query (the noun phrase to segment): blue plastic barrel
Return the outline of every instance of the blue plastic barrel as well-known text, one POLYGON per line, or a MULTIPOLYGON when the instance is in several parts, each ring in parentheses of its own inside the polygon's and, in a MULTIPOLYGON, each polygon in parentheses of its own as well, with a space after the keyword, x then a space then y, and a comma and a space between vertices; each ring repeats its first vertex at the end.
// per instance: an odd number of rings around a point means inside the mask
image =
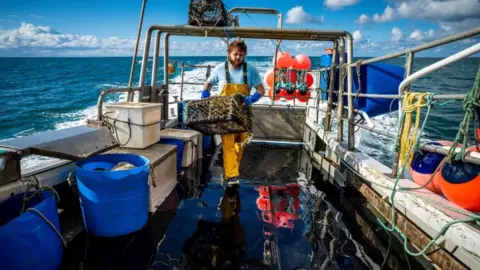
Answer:
POLYGON ((149 186, 148 182, 149 172, 149 160, 143 156, 131 154, 102 154, 75 163, 77 182, 81 206, 85 227, 88 232, 94 235, 104 237, 114 237, 128 234, 138 230, 146 224, 148 218, 149 200, 149 186), (120 162, 127 162, 136 166, 136 168, 125 170, 109 171, 120 162))
POLYGON ((164 144, 173 145, 177 146, 177 173, 179 173, 181 169, 182 165, 183 156, 184 148, 185 141, 180 139, 168 138, 161 138, 159 142, 160 144, 164 144))
MULTIPOLYGON (((46 269, 44 270, 56 269, 62 263, 63 249, 63 245, 61 240, 54 230, 35 212, 27 211, 20 215, 22 204, 23 192, 12 197, 0 204, 0 269, 10 269, 14 270, 21 269, 46 269)), ((28 201, 25 209, 34 208, 44 215, 56 228, 60 233, 60 226, 56 198, 51 191, 43 191, 28 201)), ((30 191, 28 195, 34 194, 30 191)))

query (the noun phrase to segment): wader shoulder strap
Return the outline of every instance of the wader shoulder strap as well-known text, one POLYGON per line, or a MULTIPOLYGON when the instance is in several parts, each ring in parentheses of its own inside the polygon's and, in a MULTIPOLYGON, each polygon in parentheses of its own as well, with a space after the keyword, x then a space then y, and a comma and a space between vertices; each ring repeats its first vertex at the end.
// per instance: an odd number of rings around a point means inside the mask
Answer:
POLYGON ((228 61, 226 61, 225 64, 225 71, 226 79, 227 83, 230 83, 230 79, 229 68, 228 61))
MULTIPOLYGON (((244 84, 248 84, 247 69, 247 64, 245 61, 243 64, 243 76, 244 84)), ((229 61, 225 62, 225 71, 226 79, 227 83, 230 83, 230 79, 229 68, 228 62, 229 61)))
POLYGON ((247 64, 248 63, 244 62, 243 67, 243 74, 244 84, 248 84, 247 71, 247 64))

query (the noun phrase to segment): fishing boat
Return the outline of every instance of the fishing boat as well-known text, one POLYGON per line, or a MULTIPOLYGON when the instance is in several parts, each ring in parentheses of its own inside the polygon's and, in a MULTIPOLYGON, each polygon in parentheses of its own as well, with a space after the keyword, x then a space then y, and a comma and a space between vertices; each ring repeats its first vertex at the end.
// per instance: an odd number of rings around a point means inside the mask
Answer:
MULTIPOLYGON (((214 25, 207 25, 193 19, 186 25, 151 25, 146 32, 138 84, 133 83, 145 6, 143 1, 128 87, 108 89, 99 94, 96 119, 86 119, 85 125, 0 141, 0 269, 239 269, 245 267, 256 269, 407 269, 480 269, 480 237, 479 216, 475 214, 475 195, 466 188, 455 186, 452 194, 448 189, 452 184, 443 168, 455 164, 480 165, 480 154, 466 146, 460 135, 452 144, 430 143, 420 139, 422 127, 413 123, 413 112, 420 120, 420 111, 446 100, 458 100, 468 104, 462 130, 467 130, 478 103, 479 79, 468 94, 447 94, 417 93, 409 90, 410 84, 428 74, 480 51, 480 42, 413 73, 413 66, 416 53, 449 43, 479 36, 480 27, 390 54, 354 62, 353 37, 347 30, 282 29, 282 14, 271 8, 236 7, 229 10, 222 8, 214 25), (187 64, 169 60, 169 39, 173 36, 191 36, 221 38, 227 42, 232 38, 276 39, 276 50, 273 54, 273 72, 309 72, 314 79, 305 98, 278 96, 281 91, 275 88, 280 76, 273 76, 272 91, 253 107, 252 140, 246 146, 237 183, 224 184, 221 141, 217 135, 205 134, 186 126, 188 116, 186 109, 192 101, 184 99, 184 69, 187 64), (332 42, 321 69, 297 70, 291 67, 277 67, 280 44, 286 40, 332 42), (393 166, 387 166, 357 148, 358 129, 366 130, 373 135, 390 138, 396 147, 393 166), (278 15, 278 28, 243 28, 234 12, 278 15), (393 112, 399 112, 398 133, 393 134, 372 124, 369 118, 393 112), (40 155, 51 159, 32 169, 22 171, 21 160, 32 155, 40 155), (443 161, 428 173, 416 167, 428 167, 421 158, 430 154, 443 161), (127 93, 126 101, 105 104, 105 97, 115 93, 127 93), (426 188, 439 172, 443 195, 426 188), (379 62, 406 56, 406 69, 379 62), (163 79, 158 81, 161 35, 163 34, 163 79), (456 200, 457 187, 462 190, 461 198, 471 196, 467 206, 456 200), (180 66, 180 81, 171 81, 170 73, 180 66), (179 84, 180 94, 171 94, 171 87, 179 84), (133 168, 119 168, 121 161, 133 164, 133 168), (147 80, 147 67, 152 69, 150 85, 147 80), (427 177, 428 181, 419 183, 420 177, 427 177), (413 156, 418 149, 423 156, 413 156), (148 61, 153 46, 153 59, 148 61)), ((198 65, 192 67, 210 72, 211 66, 198 65)), ((475 177, 459 183, 474 183, 475 177)))

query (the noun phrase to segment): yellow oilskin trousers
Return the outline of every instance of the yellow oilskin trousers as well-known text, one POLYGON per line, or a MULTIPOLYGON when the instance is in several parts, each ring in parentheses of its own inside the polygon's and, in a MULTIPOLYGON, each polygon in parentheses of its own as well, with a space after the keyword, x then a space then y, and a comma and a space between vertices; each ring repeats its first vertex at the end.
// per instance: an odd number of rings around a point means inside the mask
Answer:
MULTIPOLYGON (((245 141, 248 137, 248 132, 243 132, 241 133, 229 134, 225 134, 221 135, 223 147, 223 151, 224 169, 226 179, 239 176, 239 168, 242 157, 243 152, 243 148, 239 144, 245 141)), ((221 92, 220 96, 229 96, 237 94, 249 95, 249 89, 247 84, 236 84, 226 83, 221 92)))

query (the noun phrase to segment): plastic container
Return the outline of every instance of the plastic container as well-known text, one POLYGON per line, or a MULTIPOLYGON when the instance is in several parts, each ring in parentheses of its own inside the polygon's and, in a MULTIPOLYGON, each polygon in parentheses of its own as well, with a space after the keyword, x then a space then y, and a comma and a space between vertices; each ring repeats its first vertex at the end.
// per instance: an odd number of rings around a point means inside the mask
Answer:
POLYGON ((105 237, 114 237, 128 234, 142 228, 146 223, 148 218, 149 202, 149 186, 148 182, 149 172, 149 160, 142 156, 130 154, 102 154, 82 161, 76 162, 75 166, 80 200, 83 217, 86 230, 93 235, 105 237), (127 170, 109 171, 120 162, 129 162, 137 167, 127 170))
POLYGON ((174 145, 178 147, 176 149, 177 153, 176 159, 177 163, 177 173, 179 173, 182 167, 182 163, 183 157, 184 147, 185 143, 184 140, 172 138, 163 138, 158 142, 161 144, 163 144, 174 145))
MULTIPOLYGON (((0 204, 0 269, 19 269, 57 269, 62 262, 63 250, 63 245, 61 240, 54 230, 36 213, 31 211, 27 211, 20 215, 22 205, 23 193, 14 196, 5 201, 0 204)), ((60 226, 56 198, 51 191, 43 191, 37 196, 28 201, 26 208, 34 208, 44 215, 56 228, 60 233, 60 226)), ((34 194, 31 191, 29 195, 34 194)))
POLYGON ((183 156, 182 154, 181 165, 183 167, 187 167, 191 166, 196 163, 197 159, 201 158, 203 157, 202 144, 202 133, 193 130, 181 129, 163 129, 160 133, 161 138, 179 139, 184 141, 183 156))
POLYGON ((133 148, 142 149, 157 143, 160 138, 160 128, 161 110, 162 104, 154 103, 128 102, 121 102, 119 103, 105 104, 107 111, 104 115, 104 118, 107 119, 108 123, 114 127, 114 135, 122 146, 128 148, 133 148))

